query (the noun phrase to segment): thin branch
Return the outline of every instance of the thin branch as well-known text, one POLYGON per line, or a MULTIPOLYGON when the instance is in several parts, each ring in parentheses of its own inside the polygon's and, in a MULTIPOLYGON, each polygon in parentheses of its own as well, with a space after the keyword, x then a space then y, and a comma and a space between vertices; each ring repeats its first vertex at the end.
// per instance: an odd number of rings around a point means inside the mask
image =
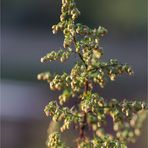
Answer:
MULTIPOLYGON (((83 140, 85 139, 85 131, 87 124, 87 113, 86 112, 82 112, 83 114, 83 120, 81 124, 80 125, 80 139, 83 140)), ((86 81, 84 89, 84 92, 87 92, 89 88, 89 84, 88 81, 86 81)))
MULTIPOLYGON (((84 64, 87 69, 88 66, 82 56, 81 53, 77 52, 76 52, 84 64)), ((77 37, 73 36, 73 42, 76 49, 76 44, 77 40, 76 42, 76 38, 77 37)))

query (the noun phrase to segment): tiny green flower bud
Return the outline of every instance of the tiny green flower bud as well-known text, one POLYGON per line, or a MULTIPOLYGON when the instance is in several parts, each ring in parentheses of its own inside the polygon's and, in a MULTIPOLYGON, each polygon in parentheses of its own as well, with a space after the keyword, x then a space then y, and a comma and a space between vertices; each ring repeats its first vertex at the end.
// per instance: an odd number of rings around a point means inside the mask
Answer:
POLYGON ((115 74, 111 74, 110 77, 111 81, 114 81, 116 77, 116 75, 115 74))
POLYGON ((40 62, 41 60, 41 63, 43 63, 45 62, 45 58, 43 58, 45 57, 41 58, 40 62))
POLYGON ((135 129, 135 131, 134 131, 136 136, 139 136, 141 133, 139 129, 135 129))

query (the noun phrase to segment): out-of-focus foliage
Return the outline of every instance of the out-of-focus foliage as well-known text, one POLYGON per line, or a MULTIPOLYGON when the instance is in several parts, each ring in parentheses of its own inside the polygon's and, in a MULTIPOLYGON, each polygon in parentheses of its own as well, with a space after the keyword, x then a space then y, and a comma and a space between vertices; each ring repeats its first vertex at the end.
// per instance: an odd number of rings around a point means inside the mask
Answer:
POLYGON ((142 1, 136 0, 127 0, 123 1, 119 0, 114 0, 110 1, 104 0, 94 0, 93 2, 82 0, 80 1, 79 2, 81 7, 83 11, 83 17, 89 18, 92 22, 93 19, 95 22, 98 22, 98 18, 102 20, 103 21, 110 23, 108 24, 112 24, 112 23, 116 26, 120 27, 124 27, 127 29, 137 29, 141 27, 141 26, 145 26, 147 18, 146 5, 146 0, 140 0, 142 1), (87 12, 90 8, 91 10, 88 14, 87 12), (85 1, 85 7, 84 9, 83 5, 85 1), (107 16, 109 17, 106 17, 107 16))
MULTIPOLYGON (((130 29, 138 29, 138 30, 144 27, 146 23, 147 13, 147 5, 146 7, 147 1, 145 0, 127 0, 123 1, 119 0, 114 0, 110 1, 104 0, 96 0, 92 1, 80 0, 82 1, 78 1, 78 7, 82 10, 82 14, 81 19, 84 21, 88 21, 91 25, 91 22, 96 22, 97 25, 98 21, 98 17, 100 22, 107 22, 113 26, 120 28, 126 28, 126 30, 130 31, 130 29), (86 10, 90 10, 89 14, 86 10), (110 17, 105 17, 108 16, 110 17)), ((40 22, 42 23, 46 21, 47 22, 46 18, 50 18, 51 21, 47 23, 53 22, 54 19, 55 21, 55 15, 60 11, 59 6, 60 0, 54 1, 48 1, 42 0, 44 1, 37 0, 33 0, 27 1, 23 0, 21 1, 17 0, 11 1, 7 0, 3 0, 2 2, 2 6, 7 8, 8 10, 8 14, 9 14, 7 18, 10 18, 10 21, 15 18, 15 24, 20 19, 24 22, 23 23, 29 23, 30 16, 34 20, 38 20, 38 24, 40 22), (21 10, 21 14, 17 12, 21 10), (34 16, 34 14, 38 14, 38 16, 34 16), (41 17, 42 15, 47 16, 45 17, 41 17), (20 9, 16 9, 17 6, 20 9), (22 19, 25 19, 26 21, 23 21, 22 19), (50 9, 49 7, 50 4, 50 9), (27 10, 25 9, 28 8, 27 10)), ((14 22, 9 22, 12 23, 14 22)))

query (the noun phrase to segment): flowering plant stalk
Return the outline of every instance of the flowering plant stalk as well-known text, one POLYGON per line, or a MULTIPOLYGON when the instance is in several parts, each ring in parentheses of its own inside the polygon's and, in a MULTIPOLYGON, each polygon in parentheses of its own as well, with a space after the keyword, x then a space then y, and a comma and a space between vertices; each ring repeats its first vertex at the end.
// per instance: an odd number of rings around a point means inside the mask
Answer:
POLYGON ((56 51, 52 51, 48 53, 48 54, 41 58, 41 62, 56 61, 64 62, 72 56, 77 55, 81 59, 76 61, 74 67, 72 68, 70 73, 55 74, 51 74, 51 72, 46 72, 38 74, 38 79, 47 81, 49 85, 51 90, 55 91, 56 90, 61 91, 63 90, 62 94, 57 99, 51 100, 44 110, 47 116, 51 116, 53 121, 58 123, 58 122, 62 121, 62 125, 60 128, 60 132, 56 131, 51 133, 48 135, 47 146, 50 148, 62 148, 73 147, 71 146, 67 146, 61 139, 61 133, 69 129, 74 125, 79 132, 79 136, 76 140, 76 148, 126 148, 129 142, 134 142, 136 137, 140 135, 140 131, 143 122, 146 117, 147 112, 147 108, 144 102, 140 101, 129 101, 126 99, 119 101, 115 99, 106 100, 96 92, 94 92, 94 85, 96 82, 102 89, 105 85, 108 80, 114 81, 120 74, 126 74, 133 75, 133 70, 129 65, 120 63, 117 59, 111 59, 106 62, 101 59, 104 53, 103 49, 100 46, 100 39, 108 32, 105 28, 100 26, 94 29, 80 23, 77 23, 76 20, 80 14, 80 12, 76 6, 75 0, 62 0, 62 4, 61 11, 60 20, 57 24, 52 26, 53 35, 54 34, 60 31, 62 31, 64 35, 63 49, 56 51), (106 123, 106 117, 112 117, 114 134, 110 134, 105 131, 104 126, 106 123), (70 107, 63 105, 71 99, 77 100, 77 103, 70 107), (85 133, 89 126, 89 133, 94 136, 88 136, 90 135, 85 133))

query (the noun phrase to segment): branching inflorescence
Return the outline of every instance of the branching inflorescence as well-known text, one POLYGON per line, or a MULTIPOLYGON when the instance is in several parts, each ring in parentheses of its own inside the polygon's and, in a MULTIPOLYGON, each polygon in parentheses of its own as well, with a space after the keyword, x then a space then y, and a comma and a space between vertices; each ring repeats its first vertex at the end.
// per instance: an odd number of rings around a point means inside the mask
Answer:
MULTIPOLYGON (((147 108, 144 102, 140 101, 129 101, 125 98, 122 102, 115 99, 106 100, 97 93, 94 93, 93 89, 94 83, 99 84, 100 87, 103 88, 108 80, 114 81, 119 75, 128 73, 126 74, 132 75, 133 71, 131 67, 126 64, 121 64, 117 59, 111 59, 107 62, 102 61, 101 58, 103 54, 103 50, 100 46, 100 39, 108 32, 105 28, 100 26, 96 29, 89 28, 89 27, 76 22, 76 20, 80 14, 80 12, 76 6, 75 0, 62 0, 62 5, 60 18, 60 22, 52 27, 53 33, 54 34, 62 30, 64 37, 63 48, 58 51, 52 51, 43 57, 41 58, 41 62, 45 62, 58 60, 61 62, 68 60, 71 56, 76 54, 80 59, 75 64, 70 73, 56 74, 52 74, 49 72, 40 73, 38 76, 38 79, 47 81, 49 85, 51 90, 56 90, 60 91, 63 90, 62 94, 59 96, 58 101, 54 100, 50 101, 44 110, 47 116, 51 116, 54 122, 58 122, 63 121, 63 125, 59 128, 62 133, 66 130, 70 129, 71 125, 75 124, 78 128, 79 136, 76 140, 76 144, 78 148, 126 148, 128 143, 135 141, 136 136, 139 136, 141 127, 143 122, 146 117, 147 112, 147 108), (106 123, 106 119, 107 115, 111 117, 113 121, 113 129, 115 134, 110 134, 106 133, 103 127, 106 123), (72 99, 77 99, 77 104, 74 104, 72 108, 64 106, 64 103, 72 99), (90 127, 90 131, 94 136, 87 136, 85 131, 88 126, 90 127)), ((73 146, 68 146, 60 139, 61 135, 60 132, 55 131, 55 132, 49 134, 47 142, 47 146, 50 148, 64 148, 71 147, 73 146)))

